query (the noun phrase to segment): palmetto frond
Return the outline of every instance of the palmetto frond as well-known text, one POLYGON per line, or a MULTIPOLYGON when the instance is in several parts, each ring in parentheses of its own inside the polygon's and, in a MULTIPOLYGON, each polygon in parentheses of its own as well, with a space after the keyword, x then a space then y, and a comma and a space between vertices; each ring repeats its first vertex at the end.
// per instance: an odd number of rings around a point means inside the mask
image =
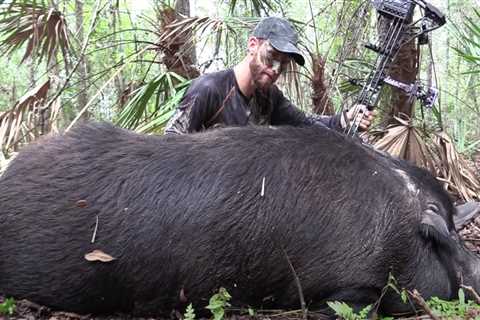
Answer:
POLYGON ((0 141, 1 151, 7 154, 17 149, 19 145, 31 142, 41 135, 56 129, 55 124, 55 120, 60 109, 58 98, 47 111, 45 108, 45 104, 50 87, 50 80, 48 79, 22 96, 10 110, 0 113, 0 141))
POLYGON ((443 181, 448 189, 461 196, 465 200, 470 201, 474 199, 479 199, 480 191, 480 182, 470 170, 465 160, 459 155, 451 138, 444 132, 435 133, 434 143, 442 165, 439 169, 439 179, 443 181))
POLYGON ((120 126, 131 129, 135 129, 141 132, 148 132, 153 131, 164 126, 174 111, 190 82, 174 73, 170 72, 166 72, 159 75, 142 85, 134 91, 133 96, 120 114, 116 122, 120 126))
POLYGON ((387 152, 392 155, 406 160, 418 166, 426 169, 436 176, 438 180, 442 181, 447 190, 466 201, 470 201, 474 199, 479 199, 480 189, 480 183, 473 173, 469 169, 467 164, 455 149, 454 145, 448 135, 444 132, 440 132, 434 133, 434 138, 430 145, 427 143, 424 135, 420 129, 412 125, 409 119, 406 120, 395 117, 398 124, 388 126, 381 138, 376 140, 373 144, 377 149, 387 152))
POLYGON ((380 150, 387 152, 392 155, 409 161, 420 167, 430 170, 431 172, 435 172, 435 158, 424 140, 424 135, 419 128, 412 125, 408 119, 402 119, 395 117, 398 124, 388 126, 384 132, 381 138, 374 142, 374 146, 380 150))
MULTIPOLYGON (((189 17, 181 20, 176 20, 169 24, 159 32, 158 46, 160 50, 171 47, 175 47, 177 42, 188 42, 192 46, 196 45, 198 50, 203 50, 207 43, 213 44, 214 52, 210 56, 212 61, 223 51, 224 55, 227 59, 231 53, 237 51, 243 54, 244 42, 237 40, 242 30, 250 30, 258 20, 258 18, 250 18, 224 17, 220 18, 212 17, 189 17), (185 35, 191 35, 191 39, 187 41, 183 39, 185 35)), ((182 51, 174 53, 179 57, 184 54, 182 51)), ((226 60, 226 65, 230 62, 226 60)), ((188 50, 188 47, 183 48, 188 50)))
POLYGON ((3 37, 0 46, 4 48, 9 53, 20 48, 26 43, 25 52, 23 56, 22 62, 31 57, 38 57, 41 61, 45 56, 48 63, 60 48, 66 60, 66 53, 69 47, 69 41, 66 22, 63 13, 53 8, 50 8, 34 1, 24 1, 22 2, 16 2, 3 9, 0 13, 0 33, 3 37))

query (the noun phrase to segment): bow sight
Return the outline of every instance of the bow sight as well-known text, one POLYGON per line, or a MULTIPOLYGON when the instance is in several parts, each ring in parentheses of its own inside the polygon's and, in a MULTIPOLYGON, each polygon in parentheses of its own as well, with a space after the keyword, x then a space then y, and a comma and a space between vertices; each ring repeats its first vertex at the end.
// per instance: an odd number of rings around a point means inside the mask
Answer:
MULTIPOLYGON (((427 33, 442 26, 446 21, 445 16, 436 8, 432 5, 422 0, 372 0, 373 6, 385 22, 388 29, 386 36, 381 39, 378 44, 374 44, 368 43, 365 47, 378 53, 372 70, 364 83, 355 103, 366 106, 370 111, 377 105, 379 98, 379 93, 382 85, 387 84, 403 91, 413 98, 419 99, 422 104, 427 107, 431 107, 435 102, 438 95, 438 90, 433 87, 427 87, 418 82, 411 84, 403 83, 387 76, 386 71, 402 46, 415 38, 418 38, 418 44, 424 44, 428 43, 428 35, 427 33), (414 10, 417 5, 422 12, 422 17, 416 21, 412 21, 414 10)), ((363 115, 361 108, 357 108, 357 112, 353 116, 352 124, 348 129, 347 135, 355 135, 358 130, 359 123, 363 115)))

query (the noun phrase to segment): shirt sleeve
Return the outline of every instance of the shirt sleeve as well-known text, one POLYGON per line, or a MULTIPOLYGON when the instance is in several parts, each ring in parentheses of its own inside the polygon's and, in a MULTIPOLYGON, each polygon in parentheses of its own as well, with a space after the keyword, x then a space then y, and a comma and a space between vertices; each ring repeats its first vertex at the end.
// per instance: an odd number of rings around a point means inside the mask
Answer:
POLYGON ((295 126, 310 125, 316 125, 338 130, 342 130, 340 122, 340 113, 333 116, 307 115, 290 102, 275 85, 272 90, 272 102, 274 107, 272 114, 272 125, 291 125, 295 126))
POLYGON ((179 105, 165 127, 165 134, 184 134, 198 132, 204 130, 208 125, 208 121, 214 116, 214 106, 218 106, 218 98, 208 81, 194 81, 189 88, 181 100, 179 105))

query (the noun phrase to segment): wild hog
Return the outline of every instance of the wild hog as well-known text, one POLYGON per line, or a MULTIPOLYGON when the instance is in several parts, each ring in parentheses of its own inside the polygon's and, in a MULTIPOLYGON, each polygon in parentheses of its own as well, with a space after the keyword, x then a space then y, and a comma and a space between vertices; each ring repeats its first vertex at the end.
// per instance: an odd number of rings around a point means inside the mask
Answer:
MULTIPOLYGON (((416 289, 426 298, 433 296, 449 299, 456 296, 461 282, 479 289, 479 259, 465 249, 454 228, 455 207, 437 181, 427 172, 387 156, 329 129, 310 127, 254 127, 232 128, 185 136, 156 136, 136 134, 104 123, 79 126, 67 134, 48 138, 25 148, 9 166, 0 181, 0 293, 18 298, 25 298, 54 308, 81 313, 131 312, 142 315, 167 314, 187 301, 199 309, 219 287, 225 287, 233 297, 233 304, 257 307, 299 308, 298 284, 310 309, 323 308, 327 301, 341 300, 359 308, 378 301, 390 273, 397 279, 399 288, 416 289), (115 259, 110 261, 89 261, 84 256, 97 249, 115 259)), ((391 313, 411 310, 411 306, 403 304, 397 293, 387 292, 380 301, 380 312, 391 313)))

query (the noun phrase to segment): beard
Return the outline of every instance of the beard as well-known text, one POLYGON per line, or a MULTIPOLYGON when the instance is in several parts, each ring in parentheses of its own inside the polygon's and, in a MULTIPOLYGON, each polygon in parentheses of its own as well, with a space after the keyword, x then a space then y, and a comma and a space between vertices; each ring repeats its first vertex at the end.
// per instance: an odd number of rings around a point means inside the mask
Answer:
POLYGON ((252 80, 255 87, 255 88, 259 89, 263 92, 266 93, 271 86, 273 85, 274 81, 274 79, 270 78, 269 75, 264 72, 264 68, 263 64, 259 61, 257 54, 250 62, 249 64, 250 72, 252 76, 252 80))

